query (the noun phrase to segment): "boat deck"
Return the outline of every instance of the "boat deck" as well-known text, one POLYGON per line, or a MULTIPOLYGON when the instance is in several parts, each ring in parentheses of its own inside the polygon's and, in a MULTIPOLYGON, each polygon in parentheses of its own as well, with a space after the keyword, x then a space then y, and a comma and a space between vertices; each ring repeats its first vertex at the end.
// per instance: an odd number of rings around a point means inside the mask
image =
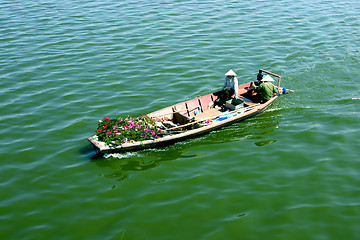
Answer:
POLYGON ((199 113, 195 116, 195 120, 199 120, 212 118, 217 116, 222 113, 220 108, 212 108, 212 109, 199 113))

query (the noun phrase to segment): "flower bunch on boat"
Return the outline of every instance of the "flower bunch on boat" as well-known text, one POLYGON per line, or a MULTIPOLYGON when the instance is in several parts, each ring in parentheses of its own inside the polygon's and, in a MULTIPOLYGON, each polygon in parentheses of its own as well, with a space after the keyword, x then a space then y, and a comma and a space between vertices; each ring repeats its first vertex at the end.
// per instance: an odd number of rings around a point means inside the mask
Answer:
POLYGON ((156 127, 155 121, 147 117, 142 117, 134 118, 128 117, 124 119, 121 118, 115 119, 105 117, 98 123, 98 127, 96 133, 98 140, 104 142, 108 145, 117 144, 155 139, 161 137, 160 132, 156 127))

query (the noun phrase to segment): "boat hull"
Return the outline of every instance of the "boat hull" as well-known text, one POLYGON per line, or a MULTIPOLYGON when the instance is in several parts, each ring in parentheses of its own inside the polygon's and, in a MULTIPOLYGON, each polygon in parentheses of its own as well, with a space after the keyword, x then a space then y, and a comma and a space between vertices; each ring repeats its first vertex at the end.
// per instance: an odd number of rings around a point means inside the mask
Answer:
MULTIPOLYGON (((167 146, 178 142, 197 137, 206 134, 210 132, 232 124, 252 117, 265 111, 279 96, 275 96, 265 103, 257 105, 253 107, 243 108, 248 110, 247 111, 241 112, 230 118, 220 121, 215 122, 210 125, 197 128, 189 130, 179 133, 162 137, 162 138, 151 140, 147 140, 139 142, 126 143, 119 145, 115 147, 110 147, 101 142, 94 140, 93 137, 88 138, 89 142, 94 145, 97 150, 102 153, 126 152, 131 151, 136 151, 167 146)), ((154 117, 159 116, 166 119, 166 117, 171 115, 174 109, 174 105, 169 107, 168 107, 149 114, 146 116, 154 117), (168 114, 167 111, 171 111, 168 114)), ((196 98, 191 100, 196 102, 198 98, 196 98)))
MULTIPOLYGON (((164 136, 156 139, 134 142, 128 142, 118 145, 110 147, 103 142, 97 141, 96 135, 87 139, 99 152, 104 153, 135 151, 152 148, 162 147, 202 135, 221 128, 254 116, 263 112, 278 98, 281 93, 275 95, 269 100, 263 103, 254 103, 257 94, 253 90, 252 83, 247 83, 238 86, 238 98, 242 99, 244 103, 238 106, 226 103, 225 106, 231 110, 229 114, 224 116, 219 109, 214 106, 221 93, 220 91, 202 96, 161 109, 147 114, 146 117, 153 119, 155 122, 163 124, 167 122, 174 123, 173 127, 165 127, 164 131, 164 136)), ((259 73, 263 72, 278 78, 277 84, 277 88, 280 89, 281 76, 270 72, 266 70, 260 69, 259 73)), ((289 90, 284 92, 291 92, 289 90)))

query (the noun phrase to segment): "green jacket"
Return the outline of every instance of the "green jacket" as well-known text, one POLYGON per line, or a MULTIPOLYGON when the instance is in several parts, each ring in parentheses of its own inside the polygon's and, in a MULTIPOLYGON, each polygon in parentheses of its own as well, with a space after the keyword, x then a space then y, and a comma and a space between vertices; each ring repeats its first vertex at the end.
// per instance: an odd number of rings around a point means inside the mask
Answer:
POLYGON ((255 86, 254 89, 255 91, 260 93, 261 98, 265 100, 269 100, 273 97, 273 93, 279 93, 278 89, 270 82, 262 82, 259 86, 255 86))

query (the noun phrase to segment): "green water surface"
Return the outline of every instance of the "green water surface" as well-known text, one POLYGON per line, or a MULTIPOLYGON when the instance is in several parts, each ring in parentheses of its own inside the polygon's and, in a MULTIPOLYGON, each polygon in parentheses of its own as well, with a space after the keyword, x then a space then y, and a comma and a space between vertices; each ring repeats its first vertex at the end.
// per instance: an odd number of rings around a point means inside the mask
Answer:
POLYGON ((1 0, 0 5, 0 138, 2 142, 0 149, 0 239, 157 239, 210 239, 360 239, 360 150, 360 96, 359 92, 360 60, 360 6, 357 0, 335 1, 331 0, 227 1, 174 0, 142 1, 86 0, 45 1, 1 0), (253 82, 260 67, 281 75, 283 86, 295 90, 292 94, 281 96, 265 113, 202 136, 163 148, 130 153, 107 155, 96 158, 87 138, 95 133, 98 119, 143 114, 220 89, 223 83, 224 75, 231 68, 237 72, 240 83, 253 82))

